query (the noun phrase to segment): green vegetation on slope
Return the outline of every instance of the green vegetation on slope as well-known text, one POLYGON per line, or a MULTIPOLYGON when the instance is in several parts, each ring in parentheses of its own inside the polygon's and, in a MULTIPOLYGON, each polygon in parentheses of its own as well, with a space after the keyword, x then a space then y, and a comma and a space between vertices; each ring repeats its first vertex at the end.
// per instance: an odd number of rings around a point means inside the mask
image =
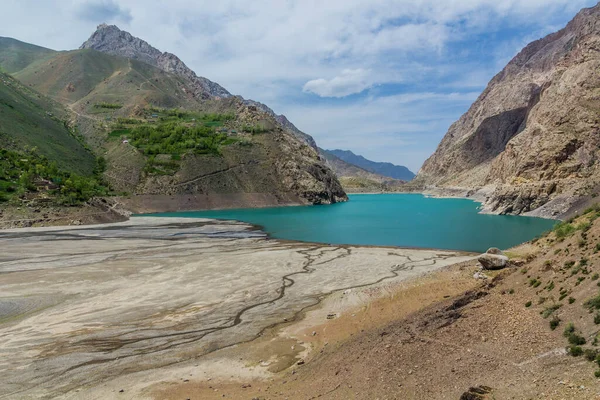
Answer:
POLYGON ((234 137, 228 137, 226 128, 220 128, 218 132, 216 127, 222 127, 224 123, 235 118, 234 114, 220 114, 214 113, 204 114, 176 109, 162 109, 155 107, 151 107, 140 112, 147 119, 125 118, 117 118, 115 123, 111 126, 113 130, 108 135, 109 140, 113 139, 127 140, 129 144, 137 148, 147 157, 144 171, 149 174, 156 175, 171 175, 179 170, 183 154, 188 154, 220 156, 222 146, 238 143, 238 139, 234 137))
POLYGON ((28 152, 13 151, 5 149, 0 149, 0 202, 13 202, 17 203, 21 201, 40 202, 48 202, 63 205, 78 205, 95 196, 104 196, 108 194, 108 188, 103 185, 99 177, 106 167, 103 157, 98 159, 94 171, 94 176, 83 176, 62 170, 58 167, 56 162, 51 162, 45 157, 39 155, 32 151, 28 152))
POLYGON ((188 152, 192 152, 196 154, 219 154, 219 145, 223 143, 227 139, 227 135, 223 134, 217 134, 213 128, 202 126, 188 126, 175 122, 170 122, 166 123, 162 123, 156 126, 148 125, 142 125, 134 128, 131 132, 131 144, 139 148, 147 155, 168 154, 182 154, 188 152))
POLYGON ((68 127, 66 121, 67 113, 60 105, 26 87, 8 75, 0 73, 0 148, 19 150, 30 148, 35 148, 39 154, 56 163, 59 168, 83 175, 91 175, 94 168, 94 157, 68 127))
POLYGON ((52 50, 38 46, 22 42, 12 38, 0 37, 0 71, 11 73, 19 71, 31 64, 39 60, 52 55, 57 52, 52 50))

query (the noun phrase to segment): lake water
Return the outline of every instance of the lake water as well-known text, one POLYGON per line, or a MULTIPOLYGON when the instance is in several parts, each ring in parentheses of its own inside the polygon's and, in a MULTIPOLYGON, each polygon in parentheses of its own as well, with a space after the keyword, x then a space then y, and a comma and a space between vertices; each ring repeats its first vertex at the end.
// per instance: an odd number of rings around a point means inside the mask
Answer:
POLYGON ((430 248, 483 252, 490 247, 505 249, 529 240, 552 228, 556 221, 530 217, 487 215, 478 213, 478 203, 465 199, 448 199, 430 198, 417 194, 379 194, 375 195, 350 195, 350 202, 324 206, 307 206, 205 211, 151 214, 155 216, 180 217, 195 217, 237 220, 261 226, 271 237, 283 239, 334 244, 369 245, 430 248))

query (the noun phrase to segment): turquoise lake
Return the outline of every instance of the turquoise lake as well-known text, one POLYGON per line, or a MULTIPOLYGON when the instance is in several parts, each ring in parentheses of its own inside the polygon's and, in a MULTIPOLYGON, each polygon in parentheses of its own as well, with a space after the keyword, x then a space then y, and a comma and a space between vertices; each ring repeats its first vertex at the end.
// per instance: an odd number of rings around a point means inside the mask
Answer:
POLYGON ((478 213, 478 203, 465 199, 448 199, 430 198, 417 194, 379 194, 375 195, 350 195, 350 202, 324 206, 307 206, 204 211, 152 214, 153 216, 180 217, 195 217, 237 220, 261 226, 273 238, 333 244, 370 245, 429 248, 482 252, 491 247, 505 249, 529 240, 552 228, 556 221, 530 217, 487 215, 478 213))

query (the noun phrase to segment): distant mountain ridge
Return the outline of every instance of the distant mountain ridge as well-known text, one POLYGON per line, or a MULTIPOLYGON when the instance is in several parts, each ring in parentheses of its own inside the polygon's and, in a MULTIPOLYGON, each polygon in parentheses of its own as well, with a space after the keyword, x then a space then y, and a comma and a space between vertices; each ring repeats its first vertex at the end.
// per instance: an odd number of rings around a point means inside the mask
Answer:
POLYGON ((347 162, 327 151, 320 148, 318 150, 321 157, 325 159, 326 163, 336 174, 345 191, 351 193, 380 192, 394 192, 402 190, 405 184, 405 181, 391 178, 368 171, 356 165, 347 162))
POLYGON ((415 177, 414 173, 404 166, 400 166, 387 162, 377 162, 369 160, 362 156, 354 154, 353 151, 336 149, 334 150, 325 150, 325 151, 346 162, 357 166, 365 170, 376 174, 395 179, 406 181, 410 181, 415 177))

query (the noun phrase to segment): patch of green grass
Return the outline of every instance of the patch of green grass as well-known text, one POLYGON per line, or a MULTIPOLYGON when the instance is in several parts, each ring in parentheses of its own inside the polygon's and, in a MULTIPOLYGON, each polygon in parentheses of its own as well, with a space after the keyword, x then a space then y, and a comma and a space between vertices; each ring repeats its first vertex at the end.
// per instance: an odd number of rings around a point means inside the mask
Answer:
POLYGON ((120 137, 129 135, 131 133, 131 129, 116 129, 109 133, 109 138, 120 138, 120 137))
POLYGON ((577 229, 576 228, 572 223, 566 222, 561 222, 555 226, 553 230, 557 238, 565 238, 569 236, 574 233, 577 229))

